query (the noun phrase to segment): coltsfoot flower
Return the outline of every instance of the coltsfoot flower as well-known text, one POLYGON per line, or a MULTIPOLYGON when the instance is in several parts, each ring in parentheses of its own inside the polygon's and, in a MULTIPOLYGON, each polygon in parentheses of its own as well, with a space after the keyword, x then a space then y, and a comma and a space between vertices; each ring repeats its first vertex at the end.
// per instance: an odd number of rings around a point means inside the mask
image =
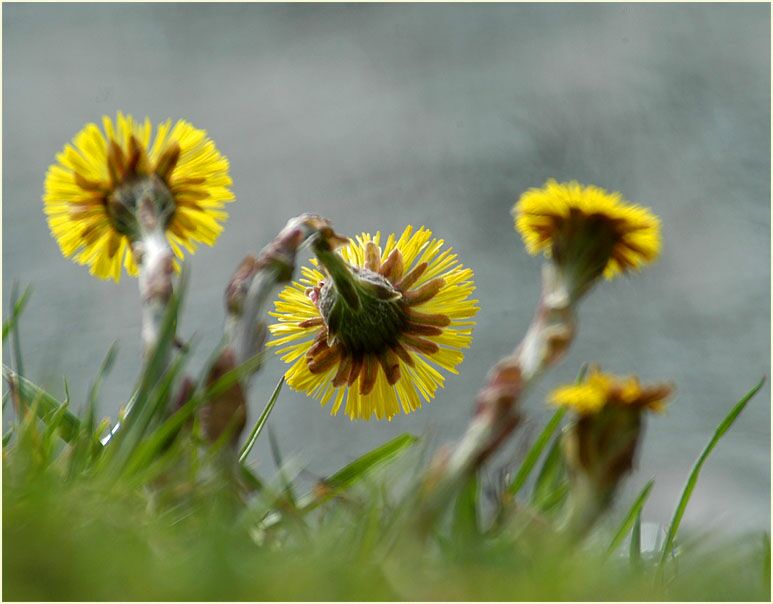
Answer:
POLYGON ((322 238, 313 245, 318 258, 312 260, 313 267, 303 267, 300 281, 287 286, 280 294, 272 315, 279 320, 269 328, 275 339, 268 345, 277 347, 282 359, 291 365, 285 376, 290 386, 320 400, 324 406, 332 401, 331 414, 337 414, 342 405, 350 419, 391 418, 402 410, 406 415, 420 407, 422 398, 427 403, 445 380, 439 369, 454 373, 463 358, 462 350, 470 344, 478 301, 469 298, 475 289, 472 270, 462 266, 450 248, 443 250, 444 241, 433 238, 431 231, 423 227, 415 231, 409 225, 399 238, 390 234, 382 248, 380 233, 360 235, 336 252, 322 238))
POLYGON ((182 248, 193 254, 198 243, 213 245, 222 229, 221 223, 228 217, 223 204, 234 199, 230 188, 229 163, 203 131, 196 128, 183 119, 174 124, 169 120, 159 124, 153 138, 151 122, 147 117, 142 124, 119 112, 115 123, 106 115, 102 121, 103 132, 94 122, 85 126, 57 156, 57 162, 50 167, 46 176, 44 202, 50 229, 65 256, 90 267, 90 274, 119 281, 122 263, 130 275, 136 276, 139 271, 130 246, 138 237, 136 210, 139 198, 150 196, 164 221, 167 241, 177 257, 183 258, 182 248))
POLYGON ((572 409, 581 415, 597 414, 607 405, 657 412, 662 412, 665 407, 665 403, 672 391, 672 387, 666 384, 659 384, 647 387, 641 385, 636 375, 621 378, 603 372, 597 367, 591 367, 584 382, 555 389, 550 396, 551 403, 572 409))
POLYGON ((646 208, 627 202, 619 192, 610 193, 596 186, 584 186, 576 182, 559 183, 551 178, 542 189, 532 188, 523 194, 513 209, 516 230, 521 234, 529 254, 546 253, 568 276, 573 293, 580 295, 602 274, 609 279, 633 269, 637 270, 658 257, 661 248, 659 219, 646 208))
POLYGON ((568 428, 563 437, 564 456, 573 475, 575 488, 583 493, 582 498, 592 497, 595 506, 605 506, 610 500, 622 478, 632 469, 642 432, 644 412, 661 412, 674 388, 669 384, 659 384, 643 387, 635 376, 622 378, 604 373, 597 367, 591 367, 584 383, 564 386, 553 391, 548 399, 554 404, 570 408, 578 414, 575 420, 568 428))

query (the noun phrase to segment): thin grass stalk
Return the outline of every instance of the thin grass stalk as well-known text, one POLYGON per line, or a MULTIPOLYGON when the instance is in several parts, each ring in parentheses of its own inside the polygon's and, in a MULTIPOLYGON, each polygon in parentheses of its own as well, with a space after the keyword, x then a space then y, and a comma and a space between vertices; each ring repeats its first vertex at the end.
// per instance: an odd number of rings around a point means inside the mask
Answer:
POLYGON ((660 562, 660 568, 662 569, 672 551, 681 522, 703 466, 720 439, 726 433, 749 402, 763 386, 766 378, 764 376, 758 383, 737 402, 717 427, 713 436, 696 461, 691 471, 671 521, 661 553, 660 562))

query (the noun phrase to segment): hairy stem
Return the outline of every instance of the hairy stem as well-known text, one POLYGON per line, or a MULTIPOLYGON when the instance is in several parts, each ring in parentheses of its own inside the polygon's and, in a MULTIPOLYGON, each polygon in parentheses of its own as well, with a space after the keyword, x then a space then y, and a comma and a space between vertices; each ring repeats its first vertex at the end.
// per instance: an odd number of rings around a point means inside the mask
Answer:
MULTIPOLYGON (((271 243, 266 246, 258 255, 245 257, 235 271, 226 289, 225 298, 227 315, 224 330, 224 345, 210 371, 208 381, 252 359, 256 360, 233 386, 207 403, 202 410, 202 420, 207 437, 211 440, 216 440, 235 415, 246 418, 246 398, 250 380, 263 364, 259 356, 264 348, 267 330, 264 314, 265 306, 273 296, 275 288, 291 279, 295 268, 296 255, 302 246, 309 241, 321 239, 325 241, 337 238, 327 220, 319 216, 304 214, 290 220, 271 243)), ((236 443, 245 421, 240 419, 232 437, 232 444, 236 443)))
MULTIPOLYGON (((439 513, 450 496, 501 447, 521 421, 519 402, 528 388, 532 386, 542 373, 561 359, 572 341, 575 333, 574 301, 570 295, 565 281, 552 263, 548 262, 543 267, 541 296, 532 322, 524 338, 512 353, 499 361, 488 374, 485 384, 477 395, 474 414, 463 437, 452 450, 443 449, 434 458, 424 479, 422 498, 422 517, 425 521, 439 513)), ((427 528, 431 523, 423 522, 427 528)))
POLYGON ((151 198, 145 195, 138 203, 138 213, 139 239, 133 243, 133 251, 140 270, 139 286, 142 303, 142 335, 146 359, 152 353, 161 336, 161 329, 167 306, 173 292, 173 253, 167 241, 165 231, 165 218, 151 198))

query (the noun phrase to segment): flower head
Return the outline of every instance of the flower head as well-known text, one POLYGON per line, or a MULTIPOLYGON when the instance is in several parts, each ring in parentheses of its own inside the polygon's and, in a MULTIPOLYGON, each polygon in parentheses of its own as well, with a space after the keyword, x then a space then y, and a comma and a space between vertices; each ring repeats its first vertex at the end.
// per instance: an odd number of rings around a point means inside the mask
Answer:
POLYGON ((57 162, 50 167, 46 176, 44 202, 50 228, 64 255, 90 267, 90 273, 98 277, 119 280, 122 263, 130 275, 137 275, 137 266, 130 247, 138 235, 136 212, 138 201, 142 196, 151 196, 166 223, 165 233, 169 244, 179 259, 183 256, 182 248, 192 253, 199 242, 213 245, 228 214, 222 210, 224 203, 233 200, 227 160, 203 131, 180 119, 174 125, 168 120, 158 125, 154 136, 149 118, 141 123, 119 112, 115 123, 106 115, 102 121, 103 131, 94 123, 86 125, 57 156, 57 162))
POLYGON ((445 379, 438 368, 454 373, 464 357, 461 350, 470 344, 478 301, 469 298, 474 290, 472 271, 462 266, 450 248, 443 250, 443 240, 433 239, 431 231, 422 227, 415 232, 409 225, 399 238, 390 234, 382 248, 380 235, 362 234, 336 252, 322 242, 314 245, 319 261, 312 259, 313 267, 302 267, 302 279, 286 287, 280 294, 272 315, 279 320, 269 328, 276 338, 268 345, 277 347, 283 360, 291 365, 286 374, 287 384, 320 400, 324 405, 332 401, 331 413, 336 414, 343 405, 350 419, 389 418, 400 412, 410 413, 432 398, 445 379))
POLYGON ((542 189, 533 188, 524 193, 513 209, 516 229, 520 232, 529 254, 543 252, 570 273, 576 289, 581 292, 602 274, 609 279, 632 269, 638 269, 657 258, 661 245, 658 218, 646 208, 628 203, 618 192, 610 193, 596 186, 584 186, 574 181, 563 184, 550 179, 542 189))
POLYGON ((572 408, 578 415, 563 435, 563 447, 564 457, 572 473, 575 489, 590 496, 603 507, 607 505, 622 479, 632 469, 643 429, 643 411, 661 412, 673 389, 670 385, 662 384, 646 387, 642 386, 636 377, 619 378, 610 374, 602 373, 598 367, 592 367, 583 383, 559 388, 550 395, 551 403, 572 408))
POLYGON ((569 407, 581 415, 588 415, 597 413, 607 406, 614 406, 645 410, 656 412, 662 412, 665 407, 665 402, 672 392, 672 387, 666 384, 658 384, 648 387, 642 386, 636 376, 630 376, 623 378, 619 378, 611 374, 604 373, 597 367, 591 367, 585 381, 579 384, 563 386, 553 391, 550 396, 550 401, 556 405, 569 407))

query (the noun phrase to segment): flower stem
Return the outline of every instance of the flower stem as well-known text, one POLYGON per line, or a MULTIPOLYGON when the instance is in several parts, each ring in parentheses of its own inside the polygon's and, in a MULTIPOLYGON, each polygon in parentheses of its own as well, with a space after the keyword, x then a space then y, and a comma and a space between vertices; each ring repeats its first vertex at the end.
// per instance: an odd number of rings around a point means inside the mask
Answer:
POLYGON ((566 283, 553 263, 547 262, 542 269, 542 293, 532 322, 525 336, 513 353, 500 360, 489 373, 485 384, 478 394, 474 414, 463 437, 453 450, 443 449, 436 455, 424 479, 421 516, 423 526, 428 527, 432 524, 426 521, 435 517, 453 494, 507 439, 521 422, 521 416, 518 404, 525 392, 545 370, 558 362, 571 344, 575 331, 574 301, 570 296, 566 283))
MULTIPOLYGON (((236 414, 246 416, 246 399, 250 380, 262 365, 261 355, 265 342, 267 330, 263 312, 276 287, 292 278, 297 253, 304 244, 322 232, 333 231, 326 219, 314 215, 304 214, 290 220, 271 243, 266 246, 258 255, 245 257, 235 271, 226 288, 225 297, 227 314, 224 329, 224 345, 209 370, 208 381, 214 381, 217 376, 239 367, 246 368, 236 383, 225 391, 209 400, 202 409, 201 416, 208 439, 215 441, 236 414)), ((232 444, 236 444, 242 428, 237 428, 232 436, 232 444)))
MULTIPOLYGON (((139 286, 142 303, 142 334, 145 355, 147 359, 157 344, 161 335, 161 329, 167 306, 173 292, 173 253, 167 241, 165 231, 165 215, 151 197, 145 195, 138 201, 137 220, 139 231, 139 239, 133 243, 133 251, 140 270, 139 286)), ((164 365, 168 363, 167 358, 164 365)))

